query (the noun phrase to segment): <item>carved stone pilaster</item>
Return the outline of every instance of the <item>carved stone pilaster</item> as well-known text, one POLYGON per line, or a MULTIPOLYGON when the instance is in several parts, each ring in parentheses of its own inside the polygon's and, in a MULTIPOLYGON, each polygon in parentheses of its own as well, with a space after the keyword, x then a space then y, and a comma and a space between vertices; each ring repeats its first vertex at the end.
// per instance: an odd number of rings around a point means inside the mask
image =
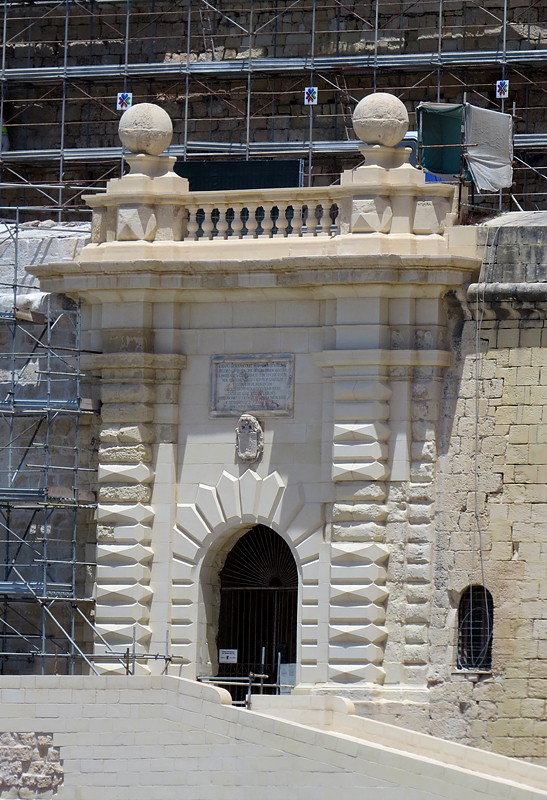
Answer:
POLYGON ((387 371, 384 365, 365 363, 371 359, 362 353, 341 351, 322 354, 323 366, 330 366, 333 385, 333 433, 332 478, 334 482, 335 503, 327 510, 328 533, 331 543, 331 574, 329 618, 329 679, 341 683, 360 681, 383 683, 384 675, 382 666, 387 632, 384 626, 385 614, 387 563, 389 551, 385 543, 385 521, 387 514, 385 481, 388 477, 389 401, 391 391, 386 380, 387 371))
MULTIPOLYGON (((144 353, 112 353, 93 357, 90 366, 100 376, 102 407, 101 442, 99 450, 99 501, 97 515, 98 529, 95 624, 100 634, 113 649, 120 651, 132 646, 134 629, 136 634, 137 652, 147 652, 152 632, 149 623, 153 593, 150 587, 151 571, 154 554, 153 537, 154 506, 150 505, 155 474, 154 455, 156 443, 175 441, 180 373, 186 362, 185 356, 144 353)), ((123 669, 119 663, 105 658, 104 662, 95 662, 102 671, 119 671, 123 669)), ((98 638, 94 647, 97 655, 106 654, 109 648, 98 638)))
POLYGON ((432 593, 432 552, 434 543, 435 493, 435 475, 437 455, 437 430, 442 370, 430 367, 414 369, 412 377, 412 400, 411 404, 412 432, 410 479, 408 487, 408 518, 405 579, 406 597, 403 660, 405 672, 405 683, 426 683, 429 654, 430 601, 432 593))
MULTIPOLYGON (((333 446, 332 475, 335 501, 327 510, 327 533, 331 549, 331 566, 329 624, 329 680, 343 684, 359 682, 384 683, 388 661, 383 666, 388 634, 384 626, 389 590, 386 584, 390 547, 386 531, 386 519, 398 522, 387 501, 388 489, 408 493, 408 511, 401 518, 408 531, 404 552, 406 594, 403 644, 396 657, 402 661, 408 681, 421 683, 428 645, 429 606, 433 508, 432 485, 435 456, 435 427, 438 411, 438 377, 449 363, 450 353, 438 350, 357 350, 324 352, 318 358, 333 386, 333 446)), ((404 529, 399 535, 405 540, 404 529)))

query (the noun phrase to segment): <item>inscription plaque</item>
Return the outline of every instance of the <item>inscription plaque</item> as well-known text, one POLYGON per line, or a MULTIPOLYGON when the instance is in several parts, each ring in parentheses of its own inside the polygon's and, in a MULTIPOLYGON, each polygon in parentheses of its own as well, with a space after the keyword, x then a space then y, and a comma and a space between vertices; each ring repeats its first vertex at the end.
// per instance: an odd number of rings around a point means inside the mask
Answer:
POLYGON ((293 416, 294 354, 261 354, 259 355, 214 355, 211 360, 211 417, 221 417, 239 416, 243 413, 257 414, 261 416, 293 416))

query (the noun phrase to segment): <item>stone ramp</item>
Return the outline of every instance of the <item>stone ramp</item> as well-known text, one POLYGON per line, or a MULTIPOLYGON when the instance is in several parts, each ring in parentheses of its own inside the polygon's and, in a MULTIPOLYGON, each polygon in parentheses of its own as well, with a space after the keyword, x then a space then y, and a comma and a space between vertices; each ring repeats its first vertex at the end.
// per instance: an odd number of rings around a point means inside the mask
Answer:
POLYGON ((547 798, 547 769, 485 753, 492 775, 474 767, 479 751, 402 731, 407 738, 416 736, 413 753, 394 732, 391 745, 384 743, 392 726, 352 717, 350 704, 337 698, 258 698, 253 712, 233 707, 225 690, 173 677, 104 676, 100 677, 4 677, 0 677, 0 764, 0 798, 55 798, 62 800, 254 800, 331 800, 339 796, 347 800, 433 800, 437 798, 459 798, 465 790, 466 800, 547 798), (351 726, 366 724, 366 736, 347 733, 351 726), (46 741, 47 748, 34 747, 31 766, 28 752, 32 742, 46 741), (456 758, 450 747, 456 748, 460 756, 456 758))
MULTIPOLYGON (((347 738, 353 739, 441 765, 453 770, 463 770, 469 774, 479 775, 512 785, 540 790, 540 797, 547 793, 547 768, 522 760, 516 759, 449 741, 415 731, 356 715, 353 702, 349 699, 331 695, 255 696, 252 701, 254 711, 276 719, 281 719, 347 738)), ((507 796, 502 792, 499 796, 507 796)))

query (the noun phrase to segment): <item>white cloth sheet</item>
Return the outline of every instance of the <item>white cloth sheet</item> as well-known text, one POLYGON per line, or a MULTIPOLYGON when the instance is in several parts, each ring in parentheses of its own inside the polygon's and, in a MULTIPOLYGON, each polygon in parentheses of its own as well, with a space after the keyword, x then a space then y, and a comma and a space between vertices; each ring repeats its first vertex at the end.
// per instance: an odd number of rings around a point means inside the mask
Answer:
POLYGON ((465 144, 476 145, 464 149, 468 167, 477 188, 484 191, 494 191, 512 186, 513 130, 513 123, 511 115, 499 113, 467 104, 465 108, 465 144))

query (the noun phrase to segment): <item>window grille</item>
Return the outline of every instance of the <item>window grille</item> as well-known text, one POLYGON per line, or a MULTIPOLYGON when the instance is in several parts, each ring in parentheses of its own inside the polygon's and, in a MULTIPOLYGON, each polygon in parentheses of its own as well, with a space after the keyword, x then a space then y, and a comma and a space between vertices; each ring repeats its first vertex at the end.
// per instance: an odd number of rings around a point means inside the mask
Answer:
POLYGON ((492 659, 493 601, 490 592, 483 586, 477 585, 467 588, 463 593, 459 604, 458 617, 458 667, 462 669, 472 669, 487 670, 491 669, 492 659))

